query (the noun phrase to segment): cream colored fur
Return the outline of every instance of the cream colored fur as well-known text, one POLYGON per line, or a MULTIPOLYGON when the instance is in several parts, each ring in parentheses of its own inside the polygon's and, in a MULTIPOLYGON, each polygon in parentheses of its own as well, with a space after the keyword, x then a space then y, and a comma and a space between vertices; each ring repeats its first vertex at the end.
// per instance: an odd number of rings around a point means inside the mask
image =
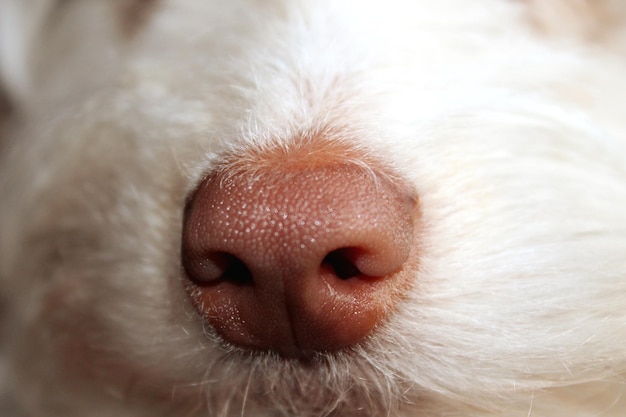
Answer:
POLYGON ((0 5, 0 79, 13 107, 3 124, 0 160, 0 279, 4 303, 4 416, 47 417, 391 416, 398 417, 622 417, 626 415, 626 67, 623 38, 626 8, 621 1, 407 0, 161 0, 131 34, 122 30, 115 1, 1 0, 0 5), (321 355, 307 365, 270 355, 250 354, 225 345, 197 316, 182 289, 179 254, 184 199, 207 171, 225 154, 292 140, 295 133, 339 127, 354 145, 381 158, 415 186, 421 202, 420 267, 413 290, 389 322, 358 347, 333 355, 321 355))

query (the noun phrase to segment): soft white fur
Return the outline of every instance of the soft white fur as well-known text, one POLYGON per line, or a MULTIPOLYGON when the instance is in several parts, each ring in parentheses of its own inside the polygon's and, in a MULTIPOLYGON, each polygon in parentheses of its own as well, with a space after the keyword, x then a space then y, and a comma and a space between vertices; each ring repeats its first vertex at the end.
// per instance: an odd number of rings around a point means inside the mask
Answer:
POLYGON ((1 0, 0 5, 0 78, 14 109, 2 125, 0 172, 0 275, 5 304, 4 416, 36 417, 379 416, 402 417, 626 417, 626 68, 622 1, 406 0, 162 0, 134 35, 120 32, 117 1, 1 0), (224 345, 194 312, 182 288, 179 257, 183 201, 197 182, 225 154, 292 140, 297 133, 338 127, 358 147, 381 158, 414 185, 420 199, 420 269, 412 292, 387 323, 360 346, 334 355, 321 355, 307 365, 270 355, 249 354, 224 345))

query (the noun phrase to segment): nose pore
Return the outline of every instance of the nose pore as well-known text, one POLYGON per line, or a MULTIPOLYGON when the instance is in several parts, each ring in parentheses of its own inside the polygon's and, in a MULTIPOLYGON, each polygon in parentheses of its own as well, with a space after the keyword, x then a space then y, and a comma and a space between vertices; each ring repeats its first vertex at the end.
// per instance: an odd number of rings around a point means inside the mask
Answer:
POLYGON ((198 311, 225 340, 240 347, 275 351, 285 356, 302 356, 311 352, 336 350, 358 343, 386 318, 410 285, 416 261, 414 230, 416 199, 408 188, 389 178, 357 165, 333 164, 285 172, 279 169, 263 172, 241 170, 235 173, 222 170, 211 174, 203 180, 187 205, 182 242, 182 261, 188 280, 188 291, 198 311))

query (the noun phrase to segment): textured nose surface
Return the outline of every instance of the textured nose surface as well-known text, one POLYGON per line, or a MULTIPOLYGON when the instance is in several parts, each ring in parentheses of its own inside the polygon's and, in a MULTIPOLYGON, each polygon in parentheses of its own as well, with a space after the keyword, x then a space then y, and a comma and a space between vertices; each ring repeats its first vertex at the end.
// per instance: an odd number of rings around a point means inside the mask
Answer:
POLYGON ((239 171, 234 174, 222 170, 205 178, 189 201, 186 209, 182 248, 182 262, 189 281, 188 290, 197 309, 225 340, 240 347, 275 351, 284 356, 302 357, 316 351, 329 351, 349 346, 365 338, 375 326, 384 320, 408 288, 415 272, 415 249, 414 228, 416 201, 412 192, 392 180, 356 165, 340 164, 320 165, 281 172, 280 168, 265 172, 239 171))

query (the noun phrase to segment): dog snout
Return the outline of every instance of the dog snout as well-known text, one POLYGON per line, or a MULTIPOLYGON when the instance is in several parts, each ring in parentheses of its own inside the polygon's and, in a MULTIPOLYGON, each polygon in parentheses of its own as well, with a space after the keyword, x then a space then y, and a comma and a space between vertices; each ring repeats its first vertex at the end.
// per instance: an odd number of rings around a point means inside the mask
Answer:
POLYGON ((297 157, 286 155, 262 167, 226 168, 214 171, 204 179, 188 201, 182 240, 182 262, 186 274, 188 291, 197 310, 222 338, 233 345, 254 350, 270 350, 288 357, 301 357, 322 351, 331 351, 348 347, 364 339, 387 318, 412 284, 418 255, 416 248, 417 198, 410 188, 370 167, 343 161, 339 158, 297 157))

